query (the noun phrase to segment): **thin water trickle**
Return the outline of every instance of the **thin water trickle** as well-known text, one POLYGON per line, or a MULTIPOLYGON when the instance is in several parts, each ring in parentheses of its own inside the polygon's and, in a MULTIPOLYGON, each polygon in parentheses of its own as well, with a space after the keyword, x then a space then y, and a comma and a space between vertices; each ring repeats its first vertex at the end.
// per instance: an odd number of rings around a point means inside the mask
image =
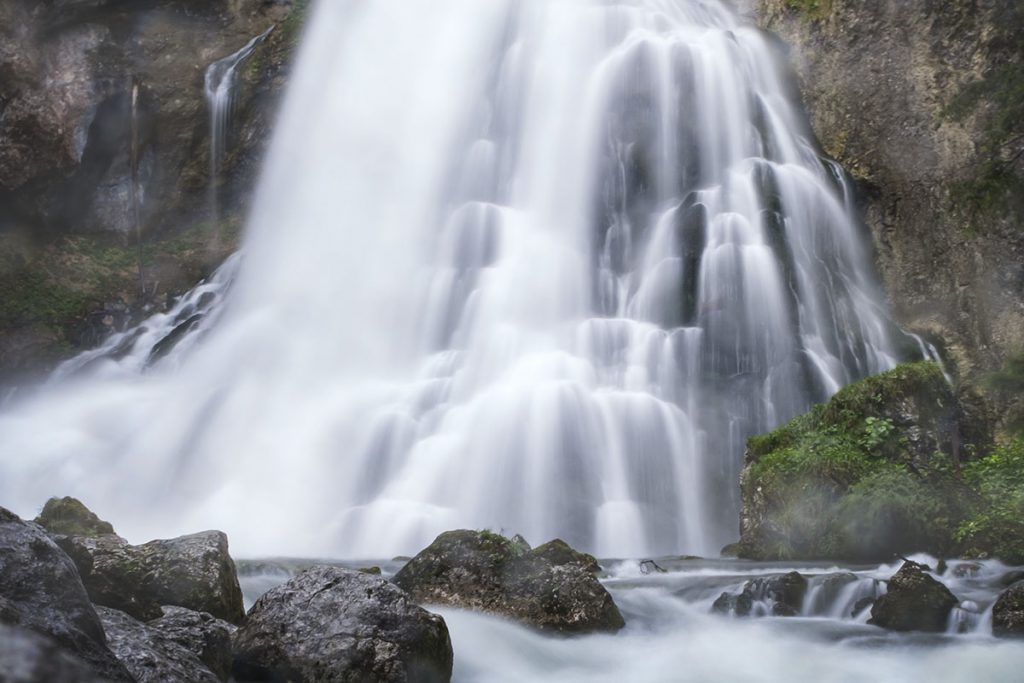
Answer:
MULTIPOLYGON (((162 316, 61 370, 59 380, 0 415, 0 500, 30 517, 50 494, 78 495, 135 540, 218 526, 241 552, 380 557, 417 552, 440 532, 455 527, 505 529, 537 540, 558 537, 601 555, 712 554, 736 536, 744 439, 799 413, 848 382, 895 365, 906 342, 885 314, 844 174, 821 158, 797 104, 790 101, 769 41, 716 0, 378 0, 316 3, 247 228, 242 262, 233 262, 207 286, 227 293, 198 322, 188 323, 202 293, 162 316)), ((225 84, 240 58, 222 69, 225 84)))

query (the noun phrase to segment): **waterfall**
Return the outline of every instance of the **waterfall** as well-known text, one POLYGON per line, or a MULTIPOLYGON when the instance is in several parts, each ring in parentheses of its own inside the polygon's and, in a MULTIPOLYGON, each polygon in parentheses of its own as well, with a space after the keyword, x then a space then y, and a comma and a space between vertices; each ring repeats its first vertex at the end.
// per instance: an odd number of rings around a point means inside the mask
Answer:
POLYGON ((205 96, 210 115, 210 197, 212 221, 216 224, 220 217, 218 190, 224 156, 226 152, 230 120, 234 104, 235 84, 238 67, 250 57, 256 48, 273 31, 273 26, 259 35, 254 37, 238 51, 209 65, 205 73, 204 82, 205 96))
POLYGON ((556 536, 599 555, 712 554, 737 535, 739 477, 745 439, 800 413, 854 379, 894 366, 906 341, 886 316, 846 176, 821 156, 766 37, 716 0, 356 0, 316 3, 261 182, 241 255, 211 285, 224 295, 210 314, 184 328, 203 295, 115 340, 0 417, 0 501, 29 515, 50 495, 76 495, 138 539, 214 525, 227 531, 239 551, 364 557, 416 552, 444 529, 467 527, 519 532, 534 544, 556 536))

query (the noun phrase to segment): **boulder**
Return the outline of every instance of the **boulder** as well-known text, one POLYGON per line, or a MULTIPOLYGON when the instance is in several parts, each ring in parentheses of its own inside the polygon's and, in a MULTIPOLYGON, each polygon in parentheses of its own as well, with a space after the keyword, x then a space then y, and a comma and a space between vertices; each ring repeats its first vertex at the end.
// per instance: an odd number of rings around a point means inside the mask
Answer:
POLYGON ((995 603, 992 610, 993 634, 1000 637, 1024 637, 1024 581, 1019 581, 1000 594, 995 603))
POLYGON ((940 632, 945 631, 951 610, 959 604, 959 600, 942 584, 927 574, 922 565, 907 560, 889 581, 887 593, 876 600, 871 610, 871 617, 868 623, 892 630, 940 632))
POLYGON ((108 522, 101 519, 78 500, 72 497, 48 499, 41 512, 34 521, 45 528, 52 535, 59 535, 93 537, 109 534, 114 534, 113 526, 108 522))
POLYGON ((120 611, 104 607, 96 607, 107 636, 109 647, 139 683, 154 683, 164 681, 187 681, 199 683, 216 683, 220 680, 195 654, 176 642, 164 636, 156 630, 120 611))
POLYGON ((0 679, 6 683, 50 683, 56 681, 67 683, 98 683, 109 680, 99 676, 93 668, 80 659, 72 655, 53 639, 28 630, 0 623, 0 679))
POLYGON ((100 520, 76 499, 50 500, 37 521, 50 531, 54 539, 74 561, 93 602, 122 611, 143 621, 159 618, 163 613, 160 605, 178 605, 238 624, 244 617, 243 602, 235 565, 229 554, 227 536, 220 531, 208 531, 167 540, 156 540, 136 547, 115 534, 110 524, 100 520))
POLYGON ((499 614, 544 631, 571 634, 618 630, 624 626, 624 620, 610 595, 592 573, 595 562, 560 542, 544 545, 535 550, 494 533, 461 530, 444 533, 402 568, 393 579, 399 587, 409 592, 417 602, 445 605, 499 614))
POLYGON ((753 611, 754 604, 758 602, 765 603, 772 616, 794 616, 800 614, 808 585, 807 579, 795 571, 783 575, 771 577, 760 577, 747 582, 741 593, 735 594, 725 592, 712 604, 712 610, 719 613, 730 613, 736 616, 749 616, 753 611))
POLYGON ((25 522, 9 511, 0 507, 0 622, 21 627, 49 637, 59 646, 88 665, 99 677, 117 681, 133 680, 107 647, 103 628, 84 587, 75 564, 38 525, 25 522))
POLYGON ((234 676, 237 681, 268 680, 310 681, 447 682, 451 676, 453 657, 447 626, 442 618, 415 605, 409 595, 384 579, 365 573, 332 566, 318 566, 307 570, 261 597, 250 610, 245 624, 236 633, 234 639, 234 676))
POLYGON ((164 616, 146 624, 154 631, 167 640, 173 641, 195 655, 221 680, 227 680, 231 672, 232 658, 231 639, 236 627, 205 612, 199 612, 176 606, 163 606, 164 616))

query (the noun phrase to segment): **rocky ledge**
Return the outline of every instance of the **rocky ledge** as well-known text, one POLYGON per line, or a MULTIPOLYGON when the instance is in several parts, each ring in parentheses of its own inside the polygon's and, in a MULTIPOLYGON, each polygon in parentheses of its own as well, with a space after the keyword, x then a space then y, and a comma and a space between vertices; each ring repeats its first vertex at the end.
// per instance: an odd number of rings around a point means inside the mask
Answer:
POLYGON ((49 681, 193 681, 316 680, 444 683, 452 677, 453 651, 445 620, 420 604, 445 604, 503 614, 545 632, 567 634, 619 630, 624 622, 614 602, 594 574, 601 570, 595 559, 557 540, 532 549, 519 536, 512 540, 490 532, 460 531, 444 533, 389 582, 377 570, 352 570, 331 566, 311 566, 261 597, 245 615, 235 566, 224 533, 215 530, 133 546, 75 498, 51 499, 35 521, 25 521, 0 507, 0 680, 30 683, 49 681))

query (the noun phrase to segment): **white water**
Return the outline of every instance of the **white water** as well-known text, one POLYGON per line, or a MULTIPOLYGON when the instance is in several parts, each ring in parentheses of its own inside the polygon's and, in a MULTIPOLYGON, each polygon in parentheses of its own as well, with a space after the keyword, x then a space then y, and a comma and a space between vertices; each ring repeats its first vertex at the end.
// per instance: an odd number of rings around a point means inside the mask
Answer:
POLYGON ((228 137, 235 101, 235 87, 238 69, 252 54, 256 48, 273 30, 273 26, 263 33, 254 37, 238 51, 211 64, 206 70, 204 80, 205 94, 210 116, 210 193, 212 220, 216 222, 219 218, 218 184, 220 180, 222 166, 228 143, 228 137))
POLYGON ((763 36, 713 0, 341 0, 316 4, 249 224, 242 264, 232 263, 210 286, 218 297, 179 344, 156 359, 152 344, 195 314, 199 296, 60 371, 59 380, 0 415, 0 502, 30 517, 49 495, 77 495, 135 541, 216 526, 228 532, 236 553, 378 556, 417 552, 443 530, 458 527, 506 529, 537 539, 556 537, 603 555, 713 554, 736 535, 738 478, 745 436, 771 428, 858 377, 888 368, 898 360, 897 331, 885 320, 842 172, 819 158, 763 36))
MULTIPOLYGON (((854 573, 853 587, 875 586, 880 592, 899 564, 848 568, 810 564, 789 565, 728 561, 657 560, 669 573, 643 575, 636 561, 602 562, 610 571, 604 582, 627 620, 626 628, 617 634, 555 639, 494 616, 446 608, 428 608, 445 616, 455 653, 454 683, 632 682, 645 683, 742 681, 747 682, 804 681, 818 683, 895 683, 983 681, 990 683, 1018 682, 1024 662, 1024 642, 998 641, 991 636, 991 624, 979 623, 966 634, 899 634, 865 624, 869 613, 851 619, 850 590, 814 605, 813 589, 831 577, 854 573), (802 617, 734 618, 711 613, 711 602, 724 591, 738 592, 747 580, 795 570, 807 576, 810 584, 802 617)), ((987 612, 1002 586, 999 578, 1009 569, 996 561, 983 561, 979 572, 962 578, 954 577, 955 563, 939 579, 959 597, 970 596, 987 612)), ((250 573, 243 565, 241 583, 248 605, 263 592, 287 580, 295 570, 272 564, 250 573)), ((399 569, 399 563, 381 563, 386 575, 399 569)), ((917 555, 914 559, 935 566, 935 559, 917 555)))

